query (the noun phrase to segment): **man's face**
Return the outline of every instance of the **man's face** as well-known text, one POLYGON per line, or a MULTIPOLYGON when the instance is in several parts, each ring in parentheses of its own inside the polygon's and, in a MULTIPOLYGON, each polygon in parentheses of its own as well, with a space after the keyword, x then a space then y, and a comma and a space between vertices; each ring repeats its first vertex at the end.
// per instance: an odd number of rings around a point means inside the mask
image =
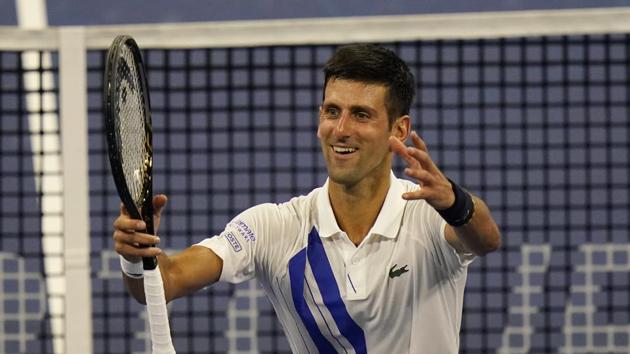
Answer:
POLYGON ((396 128, 390 130, 385 102, 388 87, 378 84, 369 84, 356 81, 340 79, 331 79, 327 84, 325 90, 324 101, 320 107, 318 135, 331 181, 340 184, 351 186, 367 178, 381 178, 388 175, 391 168, 391 154, 389 150, 388 137, 398 132, 396 128))

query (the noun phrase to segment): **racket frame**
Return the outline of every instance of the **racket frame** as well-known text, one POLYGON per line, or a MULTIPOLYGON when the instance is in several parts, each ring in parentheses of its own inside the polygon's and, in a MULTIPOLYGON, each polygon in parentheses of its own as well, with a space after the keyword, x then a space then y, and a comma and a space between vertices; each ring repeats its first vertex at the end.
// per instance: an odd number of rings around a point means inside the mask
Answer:
MULTIPOLYGON (((113 177, 120 198, 132 218, 145 221, 146 227, 145 233, 154 235, 152 192, 152 123, 148 85, 144 63, 139 47, 133 38, 127 35, 119 35, 114 40, 109 50, 105 69, 104 100, 103 104, 105 113, 105 126, 109 159, 113 177), (118 134, 120 118, 116 109, 118 102, 118 95, 116 94, 118 74, 117 68, 122 60, 120 53, 125 46, 129 49, 134 58, 135 69, 139 76, 138 80, 141 87, 144 107, 144 116, 145 138, 147 154, 144 168, 146 168, 145 179, 143 184, 141 210, 138 210, 127 185, 122 165, 123 161, 121 150, 122 143, 118 134)), ((150 270, 157 268, 157 257, 143 257, 143 269, 150 270)))

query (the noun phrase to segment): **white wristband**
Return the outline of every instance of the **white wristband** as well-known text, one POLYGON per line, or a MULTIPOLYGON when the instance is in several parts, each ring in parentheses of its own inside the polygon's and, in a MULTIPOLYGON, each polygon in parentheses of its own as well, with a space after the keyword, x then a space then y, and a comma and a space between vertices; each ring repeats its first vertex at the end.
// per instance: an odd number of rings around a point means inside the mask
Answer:
POLYGON ((119 255, 120 260, 120 264, 122 272, 131 278, 138 279, 143 278, 143 263, 142 261, 135 263, 130 262, 121 255, 119 255))

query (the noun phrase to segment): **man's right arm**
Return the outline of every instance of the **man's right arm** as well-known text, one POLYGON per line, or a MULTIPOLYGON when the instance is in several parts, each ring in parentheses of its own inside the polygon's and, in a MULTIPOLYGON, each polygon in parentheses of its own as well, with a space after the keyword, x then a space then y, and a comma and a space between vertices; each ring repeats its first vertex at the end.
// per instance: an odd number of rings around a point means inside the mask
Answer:
MULTIPOLYGON (((137 230, 145 230, 144 224, 138 220, 131 219, 125 208, 121 206, 121 213, 114 223, 115 232, 113 236, 115 250, 128 261, 134 263, 140 262, 142 257, 148 257, 157 256, 164 287, 167 302, 193 292, 217 281, 220 277, 223 264, 222 259, 211 250, 202 246, 193 246, 174 256, 168 256, 156 247, 146 247, 156 245, 159 241, 158 237, 140 232, 137 230)), ((123 273, 124 281, 128 292, 140 303, 145 303, 143 279, 130 277, 123 273)), ((166 196, 160 195, 154 198, 154 214, 155 230, 158 230, 161 211, 166 203, 166 196)))
MULTIPOLYGON (((163 253, 158 255, 158 263, 162 277, 164 286, 166 301, 169 302, 174 299, 184 296, 218 281, 221 274, 222 264, 222 260, 211 250, 202 246, 193 246, 176 255, 168 256, 163 253)), ((128 292, 140 303, 145 304, 143 279, 132 278, 128 276, 123 272, 124 283, 128 292)))

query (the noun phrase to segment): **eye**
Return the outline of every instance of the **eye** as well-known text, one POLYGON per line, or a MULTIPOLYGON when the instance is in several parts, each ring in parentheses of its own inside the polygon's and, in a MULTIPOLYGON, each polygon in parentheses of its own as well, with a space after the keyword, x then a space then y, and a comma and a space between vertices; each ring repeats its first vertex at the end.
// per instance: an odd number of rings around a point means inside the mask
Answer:
POLYGON ((355 111, 355 116, 360 120, 366 120, 370 118, 370 116, 367 112, 361 111, 357 111, 356 113, 355 111))
POLYGON ((335 107, 330 106, 325 108, 325 114, 330 117, 333 118, 337 117, 339 114, 339 110, 335 107))

